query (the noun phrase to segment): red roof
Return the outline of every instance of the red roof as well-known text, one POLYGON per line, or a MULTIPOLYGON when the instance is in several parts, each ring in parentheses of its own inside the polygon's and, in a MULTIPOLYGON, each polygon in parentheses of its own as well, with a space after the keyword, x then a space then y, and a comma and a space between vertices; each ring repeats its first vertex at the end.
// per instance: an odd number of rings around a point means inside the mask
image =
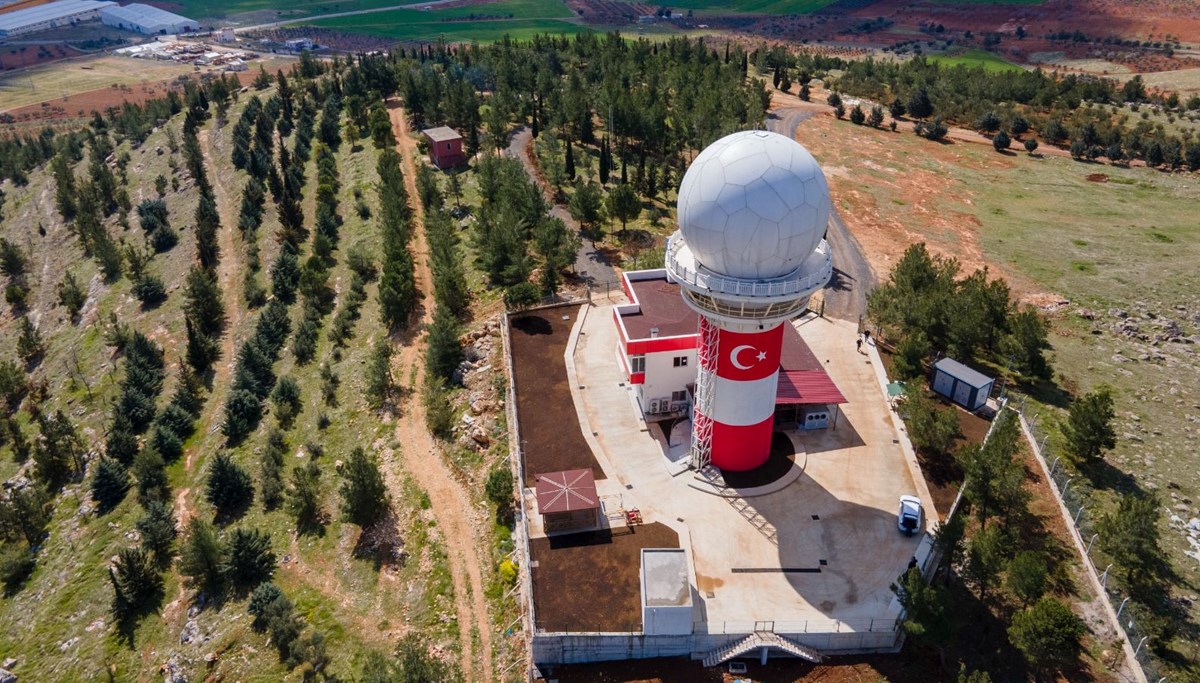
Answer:
POLYGON ((592 469, 578 469, 539 475, 536 475, 536 495, 538 510, 542 515, 580 510, 597 509, 599 505, 592 469))
POLYGON ((821 370, 780 370, 776 399, 776 404, 843 404, 847 402, 828 374, 821 370))

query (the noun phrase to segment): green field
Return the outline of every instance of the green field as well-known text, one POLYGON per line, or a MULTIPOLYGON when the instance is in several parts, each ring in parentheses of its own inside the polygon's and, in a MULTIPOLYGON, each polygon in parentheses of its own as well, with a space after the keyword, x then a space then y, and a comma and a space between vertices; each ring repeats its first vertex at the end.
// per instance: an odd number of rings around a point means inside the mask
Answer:
POLYGON ((981 67, 989 71, 998 71, 1019 70, 1023 68, 992 53, 979 49, 972 49, 953 55, 930 55, 926 56, 927 61, 936 63, 945 67, 964 66, 970 68, 981 67))
POLYGON ((539 33, 573 34, 588 30, 585 26, 562 20, 572 17, 570 10, 559 0, 505 0, 497 3, 428 10, 401 9, 362 15, 313 21, 313 25, 345 31, 373 34, 401 40, 435 40, 439 38, 485 42, 497 40, 506 35, 515 39, 525 39, 539 33))

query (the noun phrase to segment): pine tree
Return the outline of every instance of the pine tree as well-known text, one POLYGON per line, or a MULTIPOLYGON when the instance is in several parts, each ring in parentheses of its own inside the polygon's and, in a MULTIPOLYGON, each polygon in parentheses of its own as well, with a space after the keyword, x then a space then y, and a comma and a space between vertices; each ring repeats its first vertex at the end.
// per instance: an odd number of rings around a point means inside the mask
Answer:
POLYGON ((462 348, 459 339, 461 331, 457 320, 449 309, 443 306, 437 306, 428 331, 428 347, 426 353, 426 364, 429 374, 449 380, 462 359, 462 348))
POLYGON ((145 506, 145 514, 136 522, 136 527, 141 536, 143 546, 152 552, 159 563, 163 563, 170 558, 173 544, 178 534, 177 524, 170 505, 160 500, 150 500, 145 506))
POLYGON ((282 478, 282 473, 287 446, 283 432, 277 428, 270 431, 260 460, 261 475, 260 488, 263 505, 266 510, 272 510, 279 506, 283 499, 284 488, 282 478))
POLYGON ((145 448, 138 453, 134 460, 132 470, 137 483, 139 503, 146 507, 152 501, 166 501, 170 499, 170 492, 163 457, 153 448, 145 448))
POLYGON ((385 336, 377 340, 367 366, 366 383, 365 391, 368 404, 375 409, 382 406, 390 394, 392 383, 390 367, 391 355, 391 344, 385 336))
POLYGON ((320 479, 321 469, 314 460, 309 460, 307 465, 293 467, 291 475, 291 486, 286 497, 286 506, 289 512, 295 517, 298 529, 304 532, 312 532, 321 526, 320 487, 320 479))
POLYGON ((21 316, 18 325, 19 330, 16 349, 19 357, 29 365, 36 365, 41 359, 45 351, 45 342, 39 330, 27 316, 21 316))
POLYGON ((191 518, 181 547, 178 569, 188 587, 204 591, 212 595, 219 595, 225 583, 224 569, 226 565, 229 549, 219 536, 214 526, 206 520, 199 516, 191 518))
POLYGON ((571 139, 567 138, 566 142, 565 163, 565 175, 568 181, 574 181, 576 177, 576 169, 573 150, 573 144, 571 139))
POLYGON ((228 543, 228 554, 222 566, 222 575, 236 588, 249 591, 262 583, 270 580, 276 569, 276 556, 271 549, 271 541, 268 533, 256 529, 250 530, 237 527, 230 535, 228 543))
POLYGON ((340 487, 341 501, 341 510, 346 520, 365 528, 370 526, 381 519, 387 514, 389 505, 387 491, 378 462, 361 447, 356 447, 350 454, 341 471, 343 481, 340 487))
POLYGON ((1109 388, 1102 386, 1095 390, 1073 401, 1070 407, 1066 423, 1062 425, 1061 432, 1071 452, 1082 460, 1098 459, 1103 452, 1116 446, 1116 434, 1112 423, 1115 415, 1112 393, 1109 388))
POLYGON ((214 271, 219 263, 219 247, 217 241, 217 234, 220 227, 219 216, 214 197, 209 193, 202 193, 200 198, 195 217, 195 232, 197 247, 197 256, 200 266, 209 271, 214 271))
POLYGON ((109 577, 114 590, 112 609, 115 616, 122 619, 132 616, 161 599, 163 591, 163 580, 151 553, 141 548, 126 547, 119 550, 115 561, 109 568, 109 577))
POLYGON ((225 311, 221 293, 214 274, 199 265, 194 265, 188 274, 185 286, 185 300, 184 309, 188 319, 195 328, 196 332, 207 337, 215 337, 220 335, 224 328, 226 321, 225 311))
POLYGON ((250 475, 225 452, 220 452, 214 457, 209 469, 205 487, 205 497, 217 510, 219 515, 228 516, 240 511, 249 505, 253 497, 253 488, 250 475))
POLYGON ((91 487, 91 493, 98 506, 98 510, 103 513, 115 508, 125 497, 130 487, 129 476, 123 465, 113 459, 105 457, 98 461, 91 487))

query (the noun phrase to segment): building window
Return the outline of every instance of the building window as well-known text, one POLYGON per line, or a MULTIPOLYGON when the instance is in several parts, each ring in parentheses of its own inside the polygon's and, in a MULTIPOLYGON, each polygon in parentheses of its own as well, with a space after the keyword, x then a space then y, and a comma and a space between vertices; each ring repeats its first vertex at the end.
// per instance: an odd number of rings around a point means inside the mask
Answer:
POLYGON ((630 369, 631 373, 645 373, 645 355, 640 356, 634 356, 630 357, 630 369))
POLYGON ((673 358, 673 367, 688 367, 688 356, 681 356, 673 358))
POLYGON ((674 403, 684 402, 686 399, 686 391, 673 391, 671 400, 674 403))

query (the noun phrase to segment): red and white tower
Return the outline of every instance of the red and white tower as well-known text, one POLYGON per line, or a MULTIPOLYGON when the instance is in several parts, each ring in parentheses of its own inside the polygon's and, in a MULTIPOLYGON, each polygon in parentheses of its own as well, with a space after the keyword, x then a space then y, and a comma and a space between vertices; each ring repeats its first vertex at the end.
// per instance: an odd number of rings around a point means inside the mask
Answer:
POLYGON ((811 295, 826 285, 832 273, 831 255, 824 237, 831 208, 828 185, 818 164, 806 149, 788 137, 764 131, 745 131, 726 136, 706 148, 692 163, 682 181, 678 197, 678 230, 668 239, 665 262, 670 277, 680 285, 685 302, 701 316, 698 372, 694 405, 692 465, 698 469, 711 465, 730 471, 745 471, 762 465, 769 457, 784 324, 805 309, 811 295))

